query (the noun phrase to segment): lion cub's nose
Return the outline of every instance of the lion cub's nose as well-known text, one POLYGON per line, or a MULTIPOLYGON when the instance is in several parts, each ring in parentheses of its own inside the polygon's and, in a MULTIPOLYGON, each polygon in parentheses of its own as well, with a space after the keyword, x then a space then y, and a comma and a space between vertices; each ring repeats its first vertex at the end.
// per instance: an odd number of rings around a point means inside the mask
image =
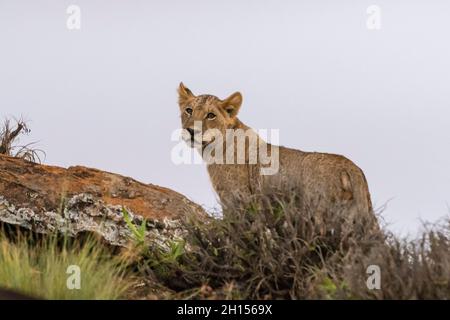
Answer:
POLYGON ((195 134, 194 129, 190 128, 187 128, 187 130, 191 136, 191 139, 193 139, 195 134))

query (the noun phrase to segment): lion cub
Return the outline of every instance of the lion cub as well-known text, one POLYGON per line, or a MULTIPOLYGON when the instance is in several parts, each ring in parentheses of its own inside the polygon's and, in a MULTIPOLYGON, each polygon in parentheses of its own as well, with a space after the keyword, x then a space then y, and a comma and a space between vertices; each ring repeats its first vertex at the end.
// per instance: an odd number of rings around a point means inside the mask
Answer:
POLYGON ((351 161, 341 155, 301 151, 266 143, 259 134, 240 121, 237 116, 243 100, 242 96, 238 91, 224 100, 212 95, 195 95, 181 82, 178 89, 181 118, 183 133, 183 138, 191 147, 196 148, 207 162, 207 169, 214 188, 223 204, 236 194, 251 195, 268 185, 286 182, 301 195, 306 207, 322 212, 328 211, 337 207, 341 208, 355 219, 365 217, 376 221, 373 211, 367 183, 363 171, 351 161))

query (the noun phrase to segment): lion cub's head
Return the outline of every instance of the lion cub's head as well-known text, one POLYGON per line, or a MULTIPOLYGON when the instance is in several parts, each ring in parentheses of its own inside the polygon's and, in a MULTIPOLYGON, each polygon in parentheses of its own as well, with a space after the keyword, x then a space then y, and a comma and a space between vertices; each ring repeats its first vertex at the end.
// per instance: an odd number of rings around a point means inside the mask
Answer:
POLYGON ((200 95, 196 96, 186 87, 181 82, 178 89, 179 97, 178 101, 181 115, 182 127, 186 131, 182 138, 192 147, 204 147, 214 140, 208 133, 219 131, 225 137, 225 130, 234 128, 238 121, 237 115, 242 103, 242 95, 238 92, 234 93, 226 99, 222 100, 212 95, 200 95))

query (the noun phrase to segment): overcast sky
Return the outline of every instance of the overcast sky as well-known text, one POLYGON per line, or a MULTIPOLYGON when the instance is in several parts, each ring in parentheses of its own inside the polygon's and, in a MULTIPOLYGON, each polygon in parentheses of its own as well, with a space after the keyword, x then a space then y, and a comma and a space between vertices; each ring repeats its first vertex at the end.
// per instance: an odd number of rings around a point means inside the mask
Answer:
POLYGON ((84 165, 123 174, 139 180, 175 189, 209 209, 218 206, 204 165, 174 165, 171 160, 171 133, 180 126, 176 89, 181 80, 195 93, 211 93, 223 98, 238 90, 242 92, 244 99, 240 119, 255 128, 280 129, 280 144, 308 151, 320 151, 342 154, 350 158, 366 172, 375 208, 390 201, 384 215, 395 231, 416 233, 421 220, 434 221, 449 213, 450 197, 450 82, 450 1, 387 0, 371 1, 360 0, 346 1, 329 0, 289 1, 176 1, 62 0, 46 1, 0 0, 0 116, 23 116, 30 121, 32 133, 29 139, 40 141, 38 146, 47 152, 46 163, 61 166, 84 165), (81 30, 68 30, 66 9, 73 3, 81 8, 81 30), (381 30, 369 30, 366 24, 368 7, 374 4, 381 8, 381 30))

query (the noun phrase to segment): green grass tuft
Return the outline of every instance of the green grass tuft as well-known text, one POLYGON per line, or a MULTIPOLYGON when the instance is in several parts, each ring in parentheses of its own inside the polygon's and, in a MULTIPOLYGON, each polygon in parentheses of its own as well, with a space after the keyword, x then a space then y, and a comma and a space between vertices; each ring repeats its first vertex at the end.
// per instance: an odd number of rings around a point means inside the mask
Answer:
POLYGON ((127 281, 124 264, 119 257, 112 256, 99 242, 93 239, 89 239, 77 244, 73 244, 53 238, 36 241, 23 236, 19 236, 12 240, 0 235, 0 287, 14 290, 37 298, 46 299, 116 299, 123 298, 131 282, 127 281), (71 265, 78 266, 80 271, 80 289, 69 289, 67 285, 68 278, 74 273, 67 273, 71 265))

